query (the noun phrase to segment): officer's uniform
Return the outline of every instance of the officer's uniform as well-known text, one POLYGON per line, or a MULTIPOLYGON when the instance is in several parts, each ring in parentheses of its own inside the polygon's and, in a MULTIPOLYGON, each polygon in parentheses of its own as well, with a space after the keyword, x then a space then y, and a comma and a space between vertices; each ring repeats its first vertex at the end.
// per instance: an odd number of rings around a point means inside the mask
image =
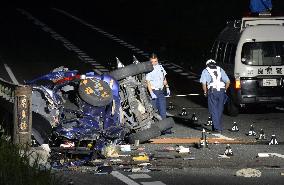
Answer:
POLYGON ((215 69, 214 69, 207 67, 203 70, 201 75, 200 82, 203 84, 207 84, 208 100, 208 108, 209 112, 211 115, 213 123, 213 129, 218 131, 222 131, 223 129, 221 119, 222 121, 222 116, 224 108, 224 104, 227 100, 227 96, 225 90, 225 83, 229 82, 229 79, 227 75, 223 69, 216 65, 215 69))
POLYGON ((150 84, 154 94, 158 97, 157 98, 152 100, 152 105, 153 103, 154 108, 158 109, 160 115, 163 119, 166 118, 166 100, 164 92, 164 82, 166 74, 167 74, 162 65, 158 64, 153 66, 154 70, 147 74, 146 75, 146 80, 149 81, 150 84))

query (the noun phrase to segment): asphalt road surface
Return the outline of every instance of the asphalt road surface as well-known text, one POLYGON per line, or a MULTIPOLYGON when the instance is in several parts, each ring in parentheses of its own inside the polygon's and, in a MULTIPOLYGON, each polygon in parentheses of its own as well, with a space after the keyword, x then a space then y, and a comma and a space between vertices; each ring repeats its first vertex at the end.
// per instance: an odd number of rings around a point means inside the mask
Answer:
MULTIPOLYGON (((73 180, 75 184, 125 184, 132 185, 141 184, 145 185, 184 184, 283 184, 284 162, 283 158, 284 152, 284 123, 284 110, 280 107, 273 107, 269 108, 255 107, 243 110, 238 117, 230 117, 224 114, 223 121, 225 131, 220 135, 212 135, 210 127, 205 126, 208 116, 208 112, 205 98, 200 95, 201 88, 198 82, 198 75, 191 72, 171 61, 167 61, 163 63, 168 73, 168 79, 173 95, 168 98, 168 102, 173 102, 175 109, 167 111, 175 118, 176 123, 171 133, 160 136, 160 138, 199 138, 204 127, 209 138, 223 138, 240 140, 244 143, 231 144, 234 155, 229 158, 219 158, 219 154, 223 154, 227 144, 211 144, 205 149, 199 149, 191 144, 182 144, 190 149, 190 154, 178 156, 176 152, 161 152, 164 148, 169 146, 176 147, 176 144, 143 144, 146 154, 163 155, 168 157, 150 162, 162 171, 155 171, 135 173, 116 169, 109 175, 95 175, 91 173, 75 171, 63 171, 57 172, 69 181, 73 180), (236 176, 237 170, 250 168, 261 171, 261 176, 248 178, 236 176), (261 128, 264 131, 268 140, 259 142, 256 137, 246 136, 252 123, 258 135, 261 128), (267 145, 273 133, 275 134, 279 145, 267 145), (234 121, 238 124, 239 132, 229 132, 234 121), (197 115, 198 121, 195 125, 189 120, 193 112, 197 115), (271 153, 276 154, 265 158, 257 157, 259 153, 271 153), (184 107, 188 113, 188 117, 177 116, 184 107)), ((121 39, 118 33, 114 34, 103 30, 95 25, 95 22, 88 22, 82 19, 77 15, 58 9, 31 10, 25 9, 8 9, 1 12, 0 59, 0 77, 10 82, 23 84, 25 80, 30 80, 46 73, 55 68, 63 65, 83 72, 93 70, 99 73, 108 72, 115 61, 116 56, 125 64, 132 64, 132 54, 142 61, 146 60, 149 55, 145 48, 138 48, 135 44, 121 39)))

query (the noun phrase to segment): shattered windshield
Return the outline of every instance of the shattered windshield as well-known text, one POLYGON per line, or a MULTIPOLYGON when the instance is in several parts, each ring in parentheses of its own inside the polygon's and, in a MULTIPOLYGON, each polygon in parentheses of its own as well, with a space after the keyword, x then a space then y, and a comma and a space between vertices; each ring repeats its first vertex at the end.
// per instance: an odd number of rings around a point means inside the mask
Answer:
POLYGON ((243 63, 247 65, 262 66, 267 66, 267 65, 271 66, 275 66, 284 65, 284 43, 283 41, 279 41, 275 42, 276 41, 271 41, 269 42, 249 42, 244 44, 242 48, 242 57, 241 59, 243 63))

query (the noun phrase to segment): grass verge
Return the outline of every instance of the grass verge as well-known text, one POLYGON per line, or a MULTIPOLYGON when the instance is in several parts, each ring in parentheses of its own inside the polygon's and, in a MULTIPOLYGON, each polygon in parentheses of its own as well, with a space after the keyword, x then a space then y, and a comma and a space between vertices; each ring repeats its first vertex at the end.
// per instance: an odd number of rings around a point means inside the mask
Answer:
POLYGON ((60 178, 54 176, 56 175, 50 171, 52 169, 42 169, 39 164, 37 159, 31 166, 30 164, 28 151, 26 147, 22 148, 18 146, 16 146, 0 137, 0 185, 58 185, 64 183, 58 179, 60 178))

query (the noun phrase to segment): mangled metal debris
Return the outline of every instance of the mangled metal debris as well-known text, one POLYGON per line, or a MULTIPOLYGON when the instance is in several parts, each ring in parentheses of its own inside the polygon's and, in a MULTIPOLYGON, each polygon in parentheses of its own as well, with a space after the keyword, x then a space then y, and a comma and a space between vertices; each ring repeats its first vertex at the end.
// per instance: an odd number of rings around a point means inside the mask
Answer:
POLYGON ((168 118, 164 120, 158 115, 151 104, 147 91, 145 80, 145 73, 152 71, 154 66, 149 62, 139 63, 134 55, 134 63, 128 66, 124 66, 117 58, 119 68, 108 74, 99 75, 93 72, 81 74, 77 71, 62 67, 56 68, 52 72, 25 83, 32 87, 32 110, 36 117, 33 124, 33 140, 36 145, 49 144, 52 150, 56 151, 58 155, 62 155, 64 158, 79 154, 84 155, 91 159, 98 157, 118 157, 116 145, 120 144, 124 145, 121 149, 126 152, 132 150, 126 143, 136 143, 136 148, 141 143, 158 136, 164 131, 172 127, 174 122, 172 118, 168 118))

